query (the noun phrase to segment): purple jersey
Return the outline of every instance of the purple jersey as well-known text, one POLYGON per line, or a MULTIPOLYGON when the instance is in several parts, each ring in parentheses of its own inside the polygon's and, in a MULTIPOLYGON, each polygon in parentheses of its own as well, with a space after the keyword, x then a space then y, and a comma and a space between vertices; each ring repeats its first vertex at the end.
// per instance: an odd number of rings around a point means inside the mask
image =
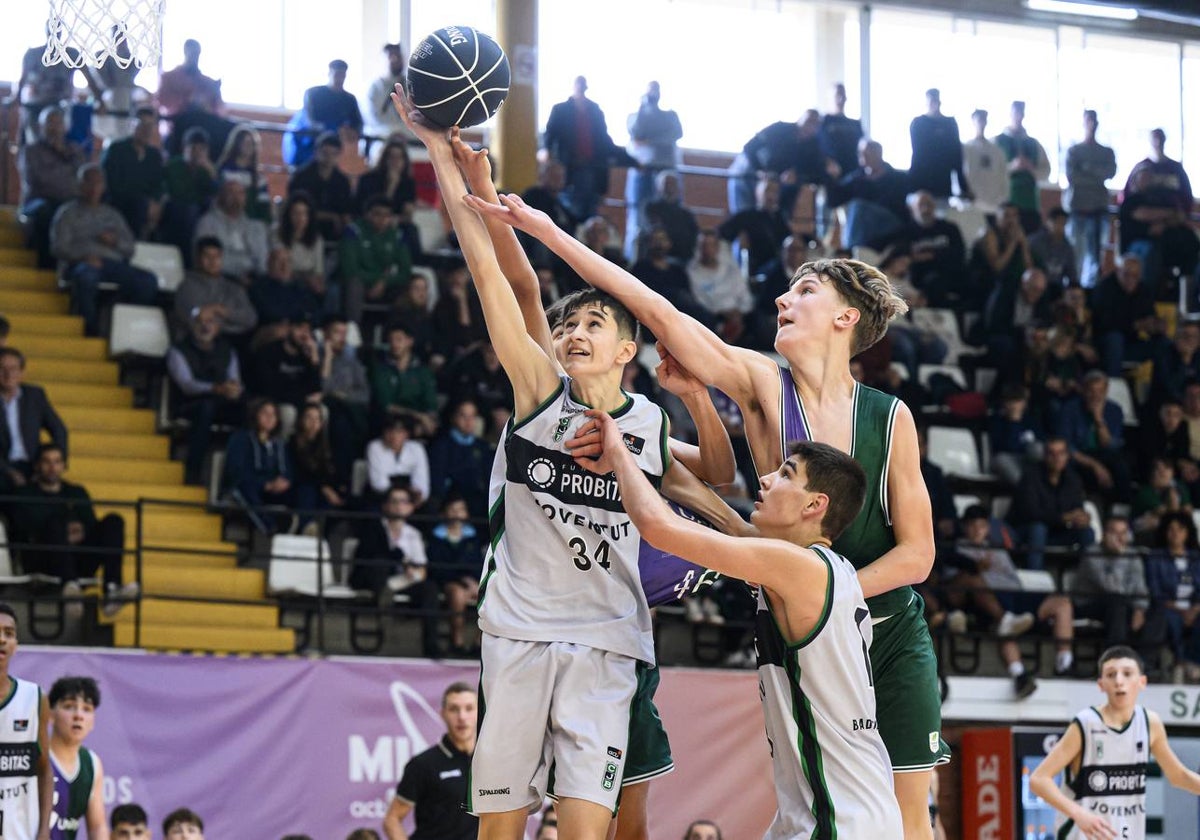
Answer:
MULTIPOLYGON (((649 607, 677 602, 714 583, 721 575, 675 555, 659 550, 642 539, 639 546, 638 565, 641 582, 649 607)), ((711 528, 711 524, 697 514, 667 499, 668 506, 678 515, 711 528)))

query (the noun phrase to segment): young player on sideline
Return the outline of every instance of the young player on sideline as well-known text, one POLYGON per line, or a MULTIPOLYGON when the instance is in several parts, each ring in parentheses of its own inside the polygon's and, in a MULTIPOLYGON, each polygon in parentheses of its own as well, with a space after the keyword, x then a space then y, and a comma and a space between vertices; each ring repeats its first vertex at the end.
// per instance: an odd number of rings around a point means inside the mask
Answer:
POLYGON ((51 811, 53 803, 54 784, 48 748, 49 705, 38 684, 14 677, 9 671, 18 646, 16 613, 9 604, 0 602, 0 732, 0 836, 6 840, 50 840, 51 811))
POLYGON ((771 473, 784 461, 786 444, 796 439, 822 441, 852 455, 868 473, 867 503, 833 548, 856 565, 875 627, 872 660, 879 704, 879 727, 890 756, 906 840, 932 840, 927 804, 933 767, 949 761, 949 748, 941 737, 940 691, 936 659, 920 599, 910 587, 926 578, 933 563, 934 545, 929 496, 920 472, 917 436, 912 414, 900 400, 857 383, 849 373, 849 358, 876 343, 885 334, 889 320, 907 309, 883 273, 853 260, 823 260, 801 266, 789 290, 777 299, 779 314, 775 348, 789 363, 784 369, 762 353, 729 345, 625 271, 561 232, 545 214, 528 207, 517 196, 503 196, 499 206, 471 197, 467 202, 479 212, 507 222, 541 240, 593 286, 613 294, 690 370, 734 399, 742 410, 748 442, 759 474, 771 473))
POLYGON ((108 840, 109 830, 105 814, 103 796, 103 770, 99 756, 82 745, 94 729, 96 710, 100 703, 100 693, 95 680, 89 677, 62 677, 53 684, 49 693, 51 727, 49 748, 54 777, 53 812, 51 820, 51 836, 53 840, 76 840, 81 823, 85 826, 88 840, 108 840))
POLYGON ((799 441, 778 471, 761 477, 761 495, 751 519, 760 537, 727 536, 675 515, 660 497, 626 449, 614 420, 600 412, 587 412, 598 426, 602 452, 598 460, 581 456, 579 465, 600 474, 614 472, 630 515, 645 540, 660 549, 709 566, 722 573, 760 584, 756 635, 760 685, 779 807, 767 840, 899 837, 903 829, 891 785, 890 762, 877 728, 869 648, 873 629, 854 567, 829 546, 860 511, 868 483, 862 469, 851 457, 826 444, 799 441))
MULTIPOLYGON (((653 701, 659 682, 658 669, 640 668, 614 840, 648 840, 648 801, 650 781, 674 770, 667 734, 653 701)), ((697 428, 698 447, 670 438, 670 455, 700 479, 715 486, 734 481, 736 465, 728 434, 706 387, 660 347, 659 385, 681 399, 697 428)), ((561 301, 544 311, 537 276, 510 226, 490 217, 483 218, 499 264, 520 305, 526 331, 561 368, 565 366, 561 301)), ((639 551, 639 571, 649 607, 678 601, 711 582, 717 577, 704 568, 658 552, 643 541, 639 551)), ((455 128, 450 135, 454 156, 472 193, 493 204, 498 201, 487 150, 473 150, 463 141, 455 128)))
POLYGON ((480 840, 521 837, 529 808, 540 803, 548 782, 549 756, 554 758, 559 820, 564 836, 593 840, 605 838, 622 778, 638 664, 655 662, 649 612, 636 570, 638 536, 622 506, 615 482, 579 468, 565 447, 589 407, 616 414, 628 446, 648 474, 670 486, 673 480, 664 412, 643 398, 625 394, 620 387, 622 370, 636 353, 636 322, 610 297, 591 291, 579 292, 564 309, 565 375, 561 377, 554 360, 526 334, 519 305, 500 269, 483 221, 463 203, 467 193, 445 132, 428 129, 410 109, 399 85, 393 98, 400 113, 426 147, 481 301, 493 345, 514 387, 515 414, 496 459, 494 481, 503 480, 492 506, 493 539, 478 606, 483 637, 480 696, 481 722, 468 793, 468 809, 480 816, 480 840))
POLYGON ((1107 649, 1100 657, 1098 686, 1107 699, 1101 707, 1089 707, 1078 713, 1051 751, 1030 776, 1030 789, 1065 817, 1055 837, 1065 840, 1146 840, 1145 782, 1149 757, 1153 756, 1171 785, 1200 795, 1200 775, 1183 765, 1169 745, 1160 715, 1137 704, 1137 697, 1147 684, 1142 657, 1131 648, 1119 646, 1107 649), (1060 771, 1066 771, 1062 790, 1055 786, 1053 777, 1060 771))

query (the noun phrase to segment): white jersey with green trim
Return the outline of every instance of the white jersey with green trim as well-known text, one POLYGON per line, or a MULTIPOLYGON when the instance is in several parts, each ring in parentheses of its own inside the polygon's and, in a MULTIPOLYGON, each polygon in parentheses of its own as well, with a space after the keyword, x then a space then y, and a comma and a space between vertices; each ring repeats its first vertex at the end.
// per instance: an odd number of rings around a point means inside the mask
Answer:
POLYGON ((829 572, 825 605, 817 624, 804 640, 789 645, 780 630, 764 592, 759 589, 756 635, 759 680, 779 811, 765 837, 769 840, 803 837, 812 840, 903 836, 902 821, 894 795, 891 762, 877 727, 876 706, 869 655, 872 633, 870 614, 853 566, 848 560, 825 547, 814 544, 813 549, 826 562, 829 572))
MULTIPOLYGON (((625 512, 615 475, 599 476, 578 466, 564 445, 588 419, 583 413, 588 407, 571 398, 569 377, 563 376, 559 388, 528 417, 510 425, 493 464, 489 521, 491 539, 479 599, 479 627, 488 634, 517 640, 576 643, 654 663, 654 650, 650 614, 638 572, 640 536, 625 512)), ((658 487, 669 461, 667 446, 668 423, 662 410, 642 396, 629 394, 626 403, 613 413, 626 445, 647 477, 658 487)))
MULTIPOLYGON (((1146 840, 1146 781, 1150 752, 1150 732, 1147 714, 1143 706, 1135 705, 1132 717, 1125 727, 1117 730, 1105 723, 1099 711, 1093 707, 1085 708, 1076 715, 1071 724, 1079 727, 1083 742, 1079 773, 1072 773, 1069 767, 1064 774, 1063 793, 1089 811, 1106 817, 1121 840, 1146 840)), ((1062 819, 1059 824, 1057 837, 1061 840, 1084 840, 1084 836, 1072 820, 1062 819)))
POLYGON ((35 840, 39 821, 39 799, 37 769, 39 745, 41 693, 38 684, 10 676, 13 684, 11 693, 0 708, 0 837, 4 840, 35 840))

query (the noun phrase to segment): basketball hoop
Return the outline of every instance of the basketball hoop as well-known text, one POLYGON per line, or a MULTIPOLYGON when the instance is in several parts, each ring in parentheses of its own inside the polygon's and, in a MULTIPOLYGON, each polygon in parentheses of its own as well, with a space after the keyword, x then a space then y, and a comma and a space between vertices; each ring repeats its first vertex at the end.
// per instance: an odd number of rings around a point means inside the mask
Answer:
POLYGON ((49 16, 47 24, 47 44, 42 59, 44 65, 62 64, 72 68, 99 67, 110 59, 122 70, 134 65, 138 68, 158 64, 161 51, 162 30, 161 23, 166 0, 49 0, 49 16))

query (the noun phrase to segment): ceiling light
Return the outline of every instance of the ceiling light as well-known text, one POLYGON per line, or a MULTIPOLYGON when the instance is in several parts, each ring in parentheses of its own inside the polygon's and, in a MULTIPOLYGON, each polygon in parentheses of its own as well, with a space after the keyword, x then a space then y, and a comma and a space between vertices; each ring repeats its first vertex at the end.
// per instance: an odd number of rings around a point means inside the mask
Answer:
POLYGON ((1036 11, 1128 21, 1135 21, 1138 17, 1138 11, 1130 7, 1126 7, 1103 5, 1097 3, 1075 2, 1071 0, 1025 0, 1025 6, 1030 9, 1036 11))

